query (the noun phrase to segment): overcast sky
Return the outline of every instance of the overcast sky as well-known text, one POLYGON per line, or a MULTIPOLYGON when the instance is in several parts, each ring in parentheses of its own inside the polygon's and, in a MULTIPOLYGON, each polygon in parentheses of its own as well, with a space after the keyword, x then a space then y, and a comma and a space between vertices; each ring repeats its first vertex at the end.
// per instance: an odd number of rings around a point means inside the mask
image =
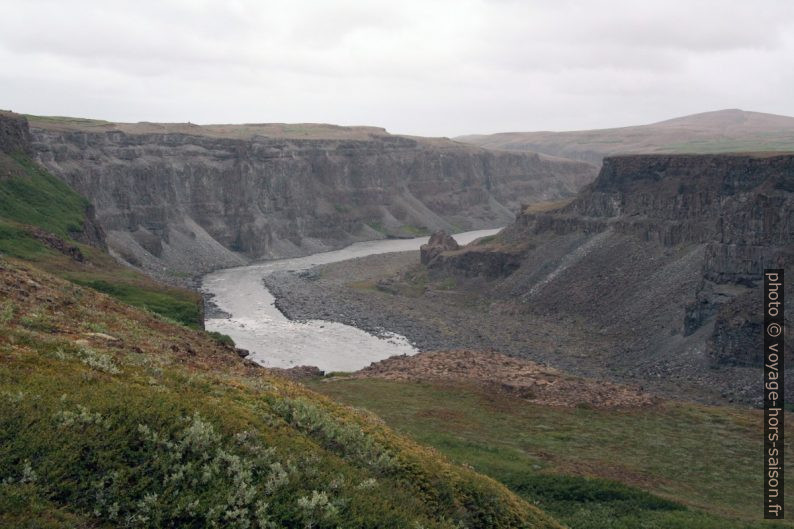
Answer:
POLYGON ((0 108, 31 114, 92 117, 120 121, 191 121, 195 123, 265 122, 317 122, 378 125, 399 133, 452 136, 460 134, 521 130, 565 130, 640 124, 702 111, 730 108, 794 115, 794 3, 790 0, 641 1, 395 0, 382 1, 222 0, 76 0, 0 0, 0 108))

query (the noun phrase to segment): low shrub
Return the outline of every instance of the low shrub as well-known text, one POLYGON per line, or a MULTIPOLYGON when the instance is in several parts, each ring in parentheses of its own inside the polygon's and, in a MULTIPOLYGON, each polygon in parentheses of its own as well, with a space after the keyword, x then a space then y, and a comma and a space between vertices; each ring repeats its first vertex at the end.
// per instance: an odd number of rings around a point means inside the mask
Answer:
POLYGON ((235 343, 233 339, 229 336, 225 334, 215 331, 208 331, 208 334, 220 344, 229 346, 234 347, 235 343))

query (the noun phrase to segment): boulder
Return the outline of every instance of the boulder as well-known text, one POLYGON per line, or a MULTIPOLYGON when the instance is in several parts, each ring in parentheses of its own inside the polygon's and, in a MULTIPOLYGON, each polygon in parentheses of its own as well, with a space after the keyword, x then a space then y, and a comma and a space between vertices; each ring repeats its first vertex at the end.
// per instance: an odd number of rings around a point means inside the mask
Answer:
POLYGON ((420 260, 422 264, 427 265, 431 263, 439 255, 443 252, 455 250, 459 249, 460 247, 453 237, 448 234, 443 230, 439 230, 432 235, 427 243, 421 246, 420 251, 420 260))

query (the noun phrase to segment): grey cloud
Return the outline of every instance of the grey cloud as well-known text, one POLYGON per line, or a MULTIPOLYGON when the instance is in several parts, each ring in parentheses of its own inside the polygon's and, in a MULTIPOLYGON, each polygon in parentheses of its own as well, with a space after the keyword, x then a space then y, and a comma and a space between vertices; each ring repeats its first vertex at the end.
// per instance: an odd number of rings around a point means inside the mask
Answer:
POLYGON ((794 114, 794 101, 788 96, 794 71, 794 4, 787 1, 748 2, 741 0, 682 1, 436 0, 375 1, 243 0, 151 0, 104 2, 97 0, 0 2, 0 106, 25 112, 68 114, 111 119, 211 122, 252 121, 310 121, 380 125, 397 132, 445 135, 492 131, 602 127, 652 121, 690 112, 730 107, 794 114))

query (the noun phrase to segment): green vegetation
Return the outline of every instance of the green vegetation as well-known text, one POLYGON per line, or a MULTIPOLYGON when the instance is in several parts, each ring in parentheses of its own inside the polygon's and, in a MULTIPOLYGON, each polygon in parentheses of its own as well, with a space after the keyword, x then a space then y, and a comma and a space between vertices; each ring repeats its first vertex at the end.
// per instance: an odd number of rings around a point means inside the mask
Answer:
POLYGON ((64 238, 82 230, 85 212, 89 204, 87 200, 76 193, 66 184, 39 167, 24 155, 18 155, 11 158, 24 170, 24 176, 0 180, 0 217, 20 224, 33 225, 64 238))
POLYGON ((436 283, 436 288, 443 290, 450 290, 455 289, 457 285, 457 280, 453 277, 446 277, 440 281, 436 283))
POLYGON ((686 142, 663 145, 657 149, 658 152, 695 154, 704 153, 738 153, 777 152, 784 153, 794 151, 794 135, 787 137, 772 138, 768 140, 760 138, 738 139, 718 139, 696 140, 686 142))
POLYGON ((111 122, 103 120, 84 118, 60 116, 40 116, 25 114, 24 116, 32 123, 41 126, 48 124, 57 124, 87 126, 99 126, 112 124, 111 122))
POLYGON ((6 221, 0 218, 0 254, 3 254, 28 260, 37 260, 46 255, 51 255, 52 253, 44 244, 30 236, 30 234, 18 224, 6 221))
POLYGON ((149 528, 178 527, 274 528, 278 527, 345 528, 377 527, 388 528, 560 528, 556 522, 494 481, 446 461, 442 455, 395 434, 369 413, 340 406, 295 384, 244 365, 235 354, 209 334, 170 323, 20 263, 2 262, 0 269, 0 295, 4 300, 0 337, 0 526, 58 527, 81 526, 149 528), (81 332, 86 328, 107 330, 113 341, 81 332), (35 298, 44 296, 52 301, 42 305, 35 298))
POLYGON ((374 230, 384 235, 391 236, 403 236, 420 237, 429 235, 429 230, 425 227, 419 227, 411 225, 403 225, 395 230, 391 230, 386 227, 379 221, 371 221, 366 224, 374 230))
POLYGON ((192 327, 200 327, 200 297, 193 292, 161 285, 133 270, 119 265, 111 257, 95 248, 75 242, 70 238, 82 230, 88 202, 63 182, 42 169, 24 155, 9 156, 0 152, 0 165, 12 175, 0 181, 0 254, 35 262, 43 269, 82 285, 91 287, 132 305, 150 310, 162 316, 192 327), (48 244, 34 232, 37 228, 63 241, 63 246, 76 248, 84 257, 85 263, 77 261, 48 244))
POLYGON ((439 449, 457 463, 470 465, 476 470, 494 478, 575 529, 596 528, 677 528, 718 529, 774 526, 759 521, 762 485, 759 469, 759 416, 756 411, 670 402, 649 408, 626 410, 608 410, 549 407, 494 395, 469 387, 454 387, 371 379, 310 381, 309 386, 339 401, 371 410, 400 432, 439 449))
POLYGON ((209 331, 208 334, 213 338, 220 344, 229 346, 233 347, 235 344, 234 340, 229 336, 225 334, 219 332, 213 331, 209 331))
POLYGON ((194 296, 186 292, 182 295, 175 289, 148 290, 136 285, 119 283, 112 283, 100 279, 94 280, 74 279, 75 283, 92 288, 97 291, 102 292, 131 305, 146 309, 177 322, 196 328, 200 327, 200 318, 198 306, 194 296))
POLYGON ((331 377, 343 377, 348 376, 353 372, 343 371, 332 371, 324 374, 324 377, 328 378, 331 377))
POLYGON ((39 487, 32 483, 6 482, 0 482, 0 527, 23 529, 57 529, 93 527, 109 527, 103 524, 92 523, 88 516, 80 516, 59 507, 48 500, 42 495, 39 487))
MULTIPOLYGON (((421 296, 427 289, 430 282, 426 266, 417 266, 404 272, 400 280, 387 285, 380 284, 377 280, 367 279, 350 283, 349 287, 367 291, 378 291, 389 294, 415 298, 421 296)), ((454 286, 454 280, 443 280, 436 286, 441 290, 448 290, 454 286)))
POLYGON ((40 168, 24 155, 10 156, 0 152, 0 166, 10 175, 6 178, 0 178, 0 254, 36 261, 52 259, 57 253, 38 238, 33 235, 33 227, 38 228, 57 236, 66 241, 74 234, 81 231, 88 202, 64 183, 40 168))
POLYGON ((680 117, 672 121, 646 125, 594 130, 555 132, 524 132, 464 137, 459 139, 482 146, 500 149, 537 152, 596 162, 603 156, 620 154, 675 153, 781 152, 794 152, 794 121, 784 116, 770 116, 759 113, 734 110, 723 110, 680 117))
POLYGON ((486 245, 496 240, 498 234, 494 234, 494 235, 485 236, 478 239, 475 242, 476 245, 486 245))
POLYGON ((374 230, 380 233, 386 235, 387 231, 380 221, 372 221, 367 223, 368 226, 374 230))
POLYGON ((415 237, 419 237, 426 236, 430 234, 430 230, 423 226, 419 227, 411 225, 403 225, 400 229, 400 231, 408 235, 411 235, 415 237))

